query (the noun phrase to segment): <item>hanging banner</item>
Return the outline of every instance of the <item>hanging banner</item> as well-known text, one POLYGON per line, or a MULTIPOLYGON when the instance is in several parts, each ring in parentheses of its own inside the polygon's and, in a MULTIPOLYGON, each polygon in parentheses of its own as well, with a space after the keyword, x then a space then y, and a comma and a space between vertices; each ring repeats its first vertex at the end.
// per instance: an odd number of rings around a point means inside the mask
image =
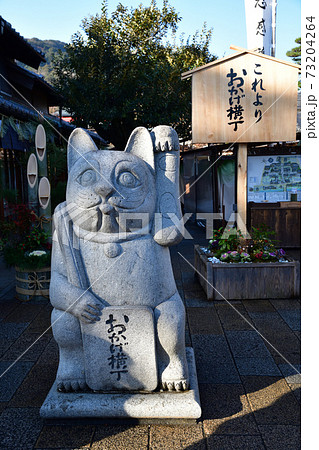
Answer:
POLYGON ((272 24, 273 20, 273 8, 276 8, 276 1, 270 0, 245 0, 246 23, 247 37, 247 49, 257 49, 256 51, 269 55, 274 56, 271 51, 273 42, 272 36, 273 36, 272 24))

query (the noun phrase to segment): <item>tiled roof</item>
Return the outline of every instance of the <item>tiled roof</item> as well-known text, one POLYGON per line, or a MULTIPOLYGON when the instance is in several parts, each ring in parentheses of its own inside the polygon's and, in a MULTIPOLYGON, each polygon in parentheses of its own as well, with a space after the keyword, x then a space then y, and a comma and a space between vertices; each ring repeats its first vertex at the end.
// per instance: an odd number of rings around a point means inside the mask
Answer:
POLYGON ((55 117, 45 113, 41 112, 41 114, 31 107, 21 104, 10 99, 6 99, 0 95, 0 114, 1 112, 7 115, 11 115, 16 118, 20 120, 34 120, 38 121, 40 118, 42 116, 51 121, 55 123, 58 127, 65 126, 69 128, 72 126, 64 122, 61 124, 59 119, 55 117))
POLYGON ((11 42, 10 54, 11 53, 13 58, 18 60, 33 67, 37 69, 40 63, 45 61, 44 53, 43 53, 36 49, 22 36, 12 27, 10 23, 5 20, 1 15, 0 17, 0 38, 7 44, 9 44, 5 46, 8 47, 11 42))
MULTIPOLYGON (((57 129, 61 129, 68 130, 70 134, 76 127, 63 120, 60 121, 60 119, 52 115, 46 114, 41 112, 41 114, 34 109, 30 107, 20 104, 14 101, 5 99, 0 96, 0 114, 2 113, 7 115, 11 115, 16 118, 22 120, 32 120, 39 121, 43 117, 51 122, 57 129)), ((87 131, 93 139, 97 140, 103 145, 107 145, 107 142, 103 139, 96 133, 92 131, 87 130, 87 131)))
POLYGON ((34 79, 41 84, 42 84, 47 91, 50 91, 50 94, 57 98, 57 104, 59 104, 59 99, 61 102, 62 98, 63 97, 59 95, 52 85, 48 83, 45 79, 43 75, 37 73, 25 67, 22 67, 19 65, 11 63, 8 63, 9 66, 15 70, 19 72, 23 73, 23 75, 34 79))

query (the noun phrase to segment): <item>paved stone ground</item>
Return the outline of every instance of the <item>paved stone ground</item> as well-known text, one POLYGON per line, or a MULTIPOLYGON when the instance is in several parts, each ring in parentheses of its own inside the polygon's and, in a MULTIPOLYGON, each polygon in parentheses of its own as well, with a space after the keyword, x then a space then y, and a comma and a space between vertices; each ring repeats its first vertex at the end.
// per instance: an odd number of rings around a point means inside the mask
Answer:
MULTIPOLYGON (((192 263, 194 241, 185 240, 177 247, 172 250, 172 259, 177 285, 187 310, 187 325, 186 336, 187 344, 194 347, 203 415, 197 424, 185 426, 177 425, 115 425, 107 422, 96 425, 84 422, 60 425, 45 424, 39 417, 39 410, 54 380, 58 361, 57 347, 52 337, 50 322, 51 307, 48 302, 38 302, 20 303, 14 299, 14 273, 1 268, 0 289, 0 375, 20 358, 0 379, 0 449, 7 449, 130 449, 193 449, 255 449, 300 449, 300 377, 290 364, 300 372, 300 300, 268 300, 221 302, 208 302, 189 265, 179 256, 178 251, 192 263), (26 351, 33 342, 32 348, 26 351)), ((204 243, 203 231, 192 225, 188 228, 194 236, 196 243, 204 243)))

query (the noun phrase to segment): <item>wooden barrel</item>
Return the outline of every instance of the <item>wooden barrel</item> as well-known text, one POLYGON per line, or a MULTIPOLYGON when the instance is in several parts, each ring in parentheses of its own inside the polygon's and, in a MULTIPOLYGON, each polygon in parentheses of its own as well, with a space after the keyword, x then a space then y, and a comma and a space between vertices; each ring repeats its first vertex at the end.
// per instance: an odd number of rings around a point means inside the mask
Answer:
POLYGON ((16 266, 16 296, 18 300, 25 301, 29 301, 32 299, 49 299, 49 288, 51 271, 50 267, 34 270, 22 269, 16 266))

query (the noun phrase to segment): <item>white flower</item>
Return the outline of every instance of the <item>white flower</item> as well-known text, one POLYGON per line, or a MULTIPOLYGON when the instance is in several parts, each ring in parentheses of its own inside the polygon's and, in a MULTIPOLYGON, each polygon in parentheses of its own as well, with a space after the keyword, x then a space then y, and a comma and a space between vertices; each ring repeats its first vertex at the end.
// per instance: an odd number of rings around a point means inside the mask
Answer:
POLYGON ((34 251, 30 253, 29 252, 29 256, 41 256, 46 254, 46 252, 44 251, 36 250, 38 251, 34 251))

